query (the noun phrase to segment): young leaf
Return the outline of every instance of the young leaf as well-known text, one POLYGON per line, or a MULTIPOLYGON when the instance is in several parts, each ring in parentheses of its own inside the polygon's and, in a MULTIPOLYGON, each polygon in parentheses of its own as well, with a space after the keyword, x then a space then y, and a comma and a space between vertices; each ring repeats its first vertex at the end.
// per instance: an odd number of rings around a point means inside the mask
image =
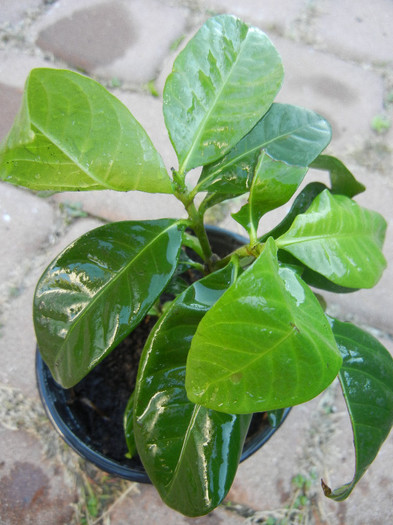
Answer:
POLYGON ((284 162, 292 166, 307 167, 329 143, 331 136, 331 128, 327 121, 314 112, 296 106, 274 103, 266 114, 244 138, 222 158, 204 168, 198 184, 198 190, 222 194, 221 200, 245 193, 251 187, 248 183, 249 175, 256 167, 262 148, 273 159, 284 162))
POLYGON ((121 191, 139 190, 147 192, 172 193, 171 182, 162 160, 145 131, 122 103, 92 79, 70 71, 43 68, 32 70, 26 83, 22 107, 11 131, 0 149, 0 178, 14 184, 24 186, 34 190, 50 190, 54 191, 111 189, 121 191))
POLYGON ((331 383, 337 374, 342 362, 332 332, 319 303, 312 292, 292 270, 278 265, 275 242, 270 238, 261 254, 252 266, 247 269, 207 313, 200 323, 192 342, 187 362, 186 387, 190 400, 212 409, 235 413, 249 413, 276 409, 298 404, 314 398, 331 383))
POLYGON ((256 234, 261 217, 266 213, 286 203, 293 195, 302 181, 307 170, 305 167, 292 166, 280 161, 275 161, 263 151, 260 155, 259 160, 252 175, 248 202, 242 207, 240 211, 232 215, 234 219, 242 225, 247 231, 252 239, 256 239, 256 234))
POLYGON ((232 483, 240 457, 244 440, 251 416, 237 416, 215 412, 192 403, 187 399, 184 382, 186 359, 191 340, 201 319, 235 278, 235 267, 230 263, 227 267, 196 282, 174 302, 168 311, 159 320, 148 339, 141 360, 135 393, 134 418, 134 431, 138 452, 148 474, 166 504, 187 516, 198 516, 213 510, 224 498, 232 483))
POLYGON ((233 16, 221 15, 208 20, 179 55, 175 61, 172 72, 167 79, 164 90, 164 117, 169 134, 179 160, 180 172, 185 173, 191 169, 214 161, 220 157, 239 141, 253 127, 269 108, 281 85, 283 72, 280 56, 267 36, 261 31, 245 24, 233 16))
POLYGON ((382 344, 372 336, 359 328, 349 323, 344 323, 334 319, 330 319, 333 332, 343 359, 343 365, 339 374, 340 381, 352 424, 356 459, 356 470, 352 481, 332 491, 326 484, 322 483, 326 496, 337 501, 341 501, 348 497, 357 483, 374 459, 393 426, 393 358, 382 344))
POLYGON ((349 170, 339 159, 328 155, 319 155, 312 163, 309 167, 321 170, 326 170, 330 172, 331 188, 332 193, 342 194, 351 198, 365 190, 365 186, 356 180, 352 173, 349 170))
POLYGON ((267 233, 263 235, 258 239, 261 243, 266 241, 270 236, 276 239, 285 233, 289 229, 297 215, 306 212, 314 200, 323 190, 328 189, 325 185, 319 182, 313 182, 308 184, 303 189, 297 196, 292 205, 289 211, 282 221, 274 228, 267 233))
POLYGON ((50 265, 44 273, 37 286, 34 299, 34 323, 38 343, 42 357, 49 367, 56 381, 66 388, 75 385, 115 347, 143 318, 169 281, 176 267, 181 245, 183 226, 175 220, 164 219, 154 221, 134 222, 128 221, 108 224, 87 233, 68 246, 50 265))
POLYGON ((290 229, 276 240, 278 247, 287 251, 313 270, 321 274, 335 283, 345 287, 360 288, 370 288, 374 286, 381 276, 386 264, 384 257, 381 251, 386 229, 386 223, 383 217, 376 212, 365 209, 347 197, 340 195, 333 195, 326 190, 317 196, 310 208, 303 214, 297 216, 290 229))

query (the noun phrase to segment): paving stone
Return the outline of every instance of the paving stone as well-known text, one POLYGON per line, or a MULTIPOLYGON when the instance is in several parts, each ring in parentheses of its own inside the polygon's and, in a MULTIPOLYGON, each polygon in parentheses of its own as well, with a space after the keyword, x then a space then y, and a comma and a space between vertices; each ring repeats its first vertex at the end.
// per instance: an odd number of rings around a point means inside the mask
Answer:
MULTIPOLYGON (((326 118, 332 126, 332 135, 331 150, 338 154, 363 144, 368 140, 372 141, 376 138, 371 126, 372 120, 377 115, 384 113, 384 87, 382 77, 374 72, 355 65, 323 52, 318 51, 308 46, 279 37, 273 34, 268 34, 281 56, 283 61, 285 75, 283 85, 277 97, 277 102, 290 103, 312 109, 326 118)), ((166 60, 160 76, 157 81, 158 90, 162 94, 167 76, 171 71, 173 63, 177 53, 173 53, 166 60)), ((192 38, 189 34, 187 39, 192 38)))
MULTIPOLYGON (((45 60, 41 57, 27 54, 11 49, 0 50, 0 83, 23 90, 25 82, 29 73, 33 68, 44 67, 55 67, 53 64, 45 60)), ((1 105, 6 105, 8 102, 6 98, 2 98, 0 101, 1 105)))
POLYGON ((0 187, 0 281, 2 284, 16 267, 26 263, 26 258, 44 245, 53 229, 53 210, 48 202, 24 190, 1 182, 0 187))
POLYGON ((0 83, 0 100, 7 102, 0 105, 0 141, 6 136, 10 129, 20 106, 23 90, 16 88, 0 83))
MULTIPOLYGON (((56 244, 52 244, 45 249, 41 245, 41 251, 35 246, 28 246, 26 241, 24 256, 29 261, 25 272, 12 280, 12 289, 8 299, 4 300, 4 292, 0 304, 0 310, 3 310, 3 326, 0 333, 1 348, 0 357, 0 384, 6 385, 20 389, 25 395, 37 398, 38 394, 36 389, 35 370, 35 358, 36 342, 33 325, 32 314, 33 297, 36 284, 42 273, 48 265, 66 246, 86 232, 102 224, 98 220, 86 219, 80 219, 73 224, 66 234, 62 236, 56 244)), ((26 238, 33 235, 28 228, 23 229, 26 238)), ((10 259, 15 263, 18 259, 14 256, 10 259)))
POLYGON ((57 194, 53 197, 56 202, 71 203, 77 203, 81 205, 83 210, 93 215, 110 221, 155 219, 164 218, 181 218, 185 213, 181 205, 173 196, 161 194, 150 194, 136 191, 126 193, 122 192, 109 191, 82 192, 66 192, 57 194))
POLYGON ((331 149, 337 153, 344 152, 361 142, 372 136, 371 123, 374 116, 381 113, 383 109, 383 83, 381 77, 375 73, 306 46, 285 40, 281 38, 273 38, 274 43, 282 57, 285 75, 283 86, 277 98, 279 102, 291 103, 311 109, 325 117, 330 123, 332 127, 332 136, 331 149))
POLYGON ((264 0, 262 3, 258 0, 244 0, 240 2, 237 0, 209 0, 202 3, 213 12, 221 13, 234 14, 246 22, 256 25, 265 31, 272 30, 278 31, 281 34, 289 30, 296 19, 299 15, 307 6, 307 1, 303 0, 280 0, 279 6, 275 0, 264 0))
POLYGON ((313 413, 318 408, 319 398, 294 408, 293 408, 282 426, 259 451, 240 464, 232 487, 226 500, 244 505, 258 511, 264 511, 282 508, 287 503, 291 493, 291 478, 301 472, 302 466, 302 458, 304 447, 308 446, 308 436, 311 426, 313 413))
MULTIPOLYGON (((361 0, 354 7, 348 1, 318 0, 311 33, 322 52, 277 36, 290 34, 292 28, 314 2, 281 0, 279 8, 274 0, 258 1, 208 0, 199 3, 206 9, 234 13, 267 31, 283 57, 286 75, 281 101, 308 106, 325 115, 332 123, 334 136, 331 152, 344 156, 346 162, 353 163, 352 150, 362 148, 366 141, 376 142, 370 128, 371 119, 382 111, 383 89, 381 78, 371 70, 354 64, 347 60, 377 63, 392 60, 391 31, 385 34, 392 5, 388 0, 377 0, 372 6, 361 0)), ((170 43, 189 30, 188 9, 169 9, 170 2, 150 0, 113 0, 109 13, 105 0, 59 0, 32 27, 33 38, 47 36, 51 27, 58 31, 47 45, 54 46, 65 37, 64 54, 73 49, 75 60, 89 58, 92 74, 119 79, 126 84, 144 83, 166 68, 158 82, 159 88, 172 66, 174 55, 168 52, 170 43), (100 12, 106 19, 90 17, 96 49, 90 46, 88 24, 77 34, 78 23, 86 17, 86 9, 90 16, 100 12), (98 46, 108 39, 113 39, 114 47, 102 49, 98 46), (73 48, 74 40, 80 47, 73 48)), ((291 478, 310 465, 310 452, 318 463, 317 474, 335 487, 351 479, 353 472, 352 439, 342 400, 334 398, 335 411, 326 418, 319 419, 321 397, 293 410, 283 428, 255 455, 240 466, 229 498, 262 511, 282 507, 292 491, 291 478)), ((5 274, 14 280, 22 260, 29 270, 8 302, 1 331, 0 384, 20 388, 23 393, 37 399, 34 374, 34 335, 31 319, 31 302, 36 280, 49 261, 67 244, 101 222, 90 219, 79 219, 57 243, 44 250, 46 237, 40 240, 40 230, 50 227, 53 212, 48 202, 39 200, 49 207, 47 220, 22 209, 23 220, 16 230, 27 250, 22 254, 8 242, 10 221, 3 221, 0 207, 0 240, 6 251, 0 255, 0 271, 7 266, 5 274)), ((71 492, 59 472, 41 458, 39 445, 32 436, 0 427, 0 457, 4 463, 0 468, 1 522, 6 508, 10 524, 39 523, 50 525, 70 522, 71 492), (24 482, 28 476, 33 481, 28 485, 24 482)), ((347 501, 337 504, 323 497, 317 479, 312 489, 321 512, 314 524, 344 525, 376 525, 391 523, 393 440, 390 435, 377 459, 347 501)), ((171 197, 139 193, 95 192, 91 193, 62 193, 52 198, 53 202, 66 201, 81 202, 90 212, 113 220, 181 216, 184 210, 171 197)), ((151 523, 238 524, 247 521, 221 508, 203 518, 190 520, 165 507, 153 487, 140 486, 140 494, 131 494, 111 510, 110 519, 114 525, 145 522, 151 523)), ((392 304, 389 298, 393 276, 389 267, 375 289, 348 295, 327 297, 328 303, 341 316, 355 317, 364 323, 392 333, 392 304)), ((0 122, 0 136, 7 131, 18 103, 26 76, 32 67, 49 64, 41 59, 14 51, 0 51, 0 122)), ((118 95, 147 130, 169 169, 177 163, 163 124, 161 102, 151 97, 116 91, 118 95)), ((359 178, 368 185, 369 191, 357 198, 363 205, 382 212, 390 222, 385 254, 392 260, 392 182, 388 171, 383 175, 355 164, 351 166, 359 178)), ((0 24, 5 13, 3 6, 21 14, 34 0, 2 1, 0 24)), ((21 193, 37 199, 23 190, 12 188, 13 196, 5 201, 12 211, 10 217, 19 217, 18 206, 21 193)), ((223 224, 233 230, 243 231, 232 219, 226 218, 223 224)), ((393 354, 393 343, 387 338, 381 340, 393 354)), ((267 228, 275 212, 263 220, 267 228)), ((3 183, 0 187, 0 205, 5 187, 3 183)), ((380 139, 388 146, 389 134, 380 139)))
POLYGON ((355 4, 352 0, 342 0, 338 2, 331 0, 321 0, 318 4, 318 15, 314 21, 314 29, 319 42, 326 49, 342 57, 353 59, 358 61, 379 64, 393 63, 393 38, 391 27, 393 16, 393 3, 389 0, 376 0, 371 3, 366 0, 357 0, 355 4))
POLYGON ((0 24, 7 23, 14 23, 18 22, 23 19, 26 12, 30 10, 38 8, 42 4, 42 0, 1 0, 0 19, 0 24))
POLYGON ((39 441, 29 434, 23 431, 12 431, 0 426, 0 449, 1 453, 0 480, 0 522, 5 525, 28 525, 32 524, 49 525, 60 525, 70 522, 73 514, 72 506, 76 496, 74 492, 65 481, 61 469, 43 458, 39 441))
POLYGON ((135 43, 137 30, 133 27, 129 18, 127 9, 120 3, 111 3, 107 2, 76 11, 69 17, 60 20, 41 32, 37 41, 37 45, 46 51, 50 51, 70 65, 81 70, 91 71, 100 66, 106 65, 123 56, 128 47, 135 43), (96 38, 105 34, 110 38, 96 38))
POLYGON ((116 505, 110 515, 111 525, 136 525, 145 521, 147 516, 149 525, 161 525, 165 523, 172 525, 232 525, 239 525, 244 524, 244 518, 237 515, 222 508, 218 508, 208 515, 197 518, 188 518, 169 508, 162 502, 156 490, 153 486, 140 484, 135 492, 123 500, 120 504, 116 505))
POLYGON ((27 55, 11 50, 0 51, 0 141, 5 137, 12 125, 21 103, 24 85, 27 77, 31 69, 38 67, 50 67, 49 63, 40 58, 27 55))
MULTIPOLYGON (((35 286, 35 282, 34 285, 20 287, 16 292, 20 295, 12 300, 12 305, 8 306, 2 321, 6 323, 2 328, 1 332, 0 375, 0 383, 20 390, 25 395, 38 400, 38 393, 36 388, 35 369, 35 358, 36 342, 33 325, 32 314, 32 309, 33 297, 35 286)), ((38 279, 39 274, 36 274, 38 279)))
POLYGON ((146 83, 156 76, 162 62, 172 43, 183 33, 188 15, 188 9, 169 7, 156 0, 136 0, 129 2, 118 0, 109 2, 87 1, 81 9, 79 0, 65 1, 60 0, 37 25, 37 45, 42 49, 50 52, 70 66, 96 75, 136 84, 146 83))
MULTIPOLYGON (((318 500, 319 506, 328 520, 329 525, 347 525, 372 524, 376 525, 389 523, 391 519, 391 507, 389 503, 392 499, 393 488, 389 478, 393 468, 393 437, 391 433, 382 446, 377 457, 359 482, 347 500, 338 504, 324 497, 320 491, 318 500)), ((332 489, 352 480, 354 472, 354 452, 352 432, 343 397, 340 395, 335 398, 335 411, 331 416, 334 422, 333 431, 327 437, 326 447, 324 455, 325 461, 325 468, 324 479, 332 489)), ((393 343, 391 339, 380 338, 381 341, 393 356, 393 343)))
POLYGON ((355 465, 352 430, 340 387, 336 383, 326 393, 307 403, 293 408, 285 423, 263 448, 240 465, 233 485, 227 499, 233 503, 239 503, 257 511, 256 517, 267 519, 267 517, 285 509, 287 505, 293 505, 296 491, 291 481, 294 476, 301 475, 311 483, 307 496, 312 499, 315 514, 313 523, 335 525, 351 525, 388 523, 390 510, 389 503, 393 489, 381 490, 383 486, 387 486, 387 478, 393 466, 392 452, 393 438, 389 436, 376 460, 359 483, 347 501, 338 503, 325 498, 320 485, 321 478, 334 488, 352 480, 355 465))

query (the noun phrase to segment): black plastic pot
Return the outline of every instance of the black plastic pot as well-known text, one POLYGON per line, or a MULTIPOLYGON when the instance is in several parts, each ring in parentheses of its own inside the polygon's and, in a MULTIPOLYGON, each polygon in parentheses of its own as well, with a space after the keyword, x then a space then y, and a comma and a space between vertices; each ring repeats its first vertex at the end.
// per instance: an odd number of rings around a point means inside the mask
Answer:
MULTIPOLYGON (((94 442, 94 438, 86 433, 84 422, 71 401, 71 389, 64 389, 54 380, 48 368, 42 359, 37 347, 36 358, 36 374, 38 388, 43 405, 50 420, 57 431, 67 444, 79 454, 102 470, 111 474, 128 480, 146 483, 150 481, 138 457, 130 459, 125 457, 120 460, 109 457, 100 450, 94 442)), ((274 427, 270 426, 262 414, 255 414, 243 450, 241 461, 246 459, 264 445, 280 426, 274 427)), ((230 232, 218 228, 208 227, 208 234, 215 252, 222 257, 233 251, 245 242, 243 238, 230 232)), ((281 424, 288 414, 290 409, 285 409, 281 424)), ((93 369, 88 376, 94 374, 96 369, 93 369)))

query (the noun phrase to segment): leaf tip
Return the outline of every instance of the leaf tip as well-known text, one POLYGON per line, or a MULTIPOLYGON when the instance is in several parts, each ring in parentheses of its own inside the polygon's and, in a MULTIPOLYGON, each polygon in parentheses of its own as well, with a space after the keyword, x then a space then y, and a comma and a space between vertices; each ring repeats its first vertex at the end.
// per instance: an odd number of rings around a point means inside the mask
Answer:
POLYGON ((330 497, 332 493, 332 491, 329 486, 325 483, 323 479, 321 479, 321 484, 324 494, 326 497, 330 497))

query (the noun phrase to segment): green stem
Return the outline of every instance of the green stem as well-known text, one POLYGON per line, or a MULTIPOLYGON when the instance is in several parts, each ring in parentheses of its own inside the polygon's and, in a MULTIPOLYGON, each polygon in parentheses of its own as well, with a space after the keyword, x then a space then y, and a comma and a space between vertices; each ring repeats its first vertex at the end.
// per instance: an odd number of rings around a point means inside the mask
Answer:
POLYGON ((252 247, 249 245, 244 245, 240 247, 233 252, 228 255, 224 258, 216 262, 214 266, 214 270, 217 270, 227 265, 233 256, 237 256, 239 259, 241 267, 247 266, 257 258, 263 250, 264 244, 260 243, 252 247))
POLYGON ((212 264, 211 259, 213 254, 211 248, 207 235, 203 220, 203 213, 198 212, 194 203, 194 194, 190 193, 186 186, 183 174, 173 169, 173 191, 176 198, 182 202, 188 214, 191 224, 190 226, 198 238, 202 251, 203 260, 211 271, 212 264))
POLYGON ((213 254, 211 248, 203 221, 203 216, 199 213, 194 204, 194 202, 190 202, 186 208, 186 209, 192 222, 192 228, 199 240, 202 250, 204 257, 205 262, 210 266, 210 261, 213 254))

